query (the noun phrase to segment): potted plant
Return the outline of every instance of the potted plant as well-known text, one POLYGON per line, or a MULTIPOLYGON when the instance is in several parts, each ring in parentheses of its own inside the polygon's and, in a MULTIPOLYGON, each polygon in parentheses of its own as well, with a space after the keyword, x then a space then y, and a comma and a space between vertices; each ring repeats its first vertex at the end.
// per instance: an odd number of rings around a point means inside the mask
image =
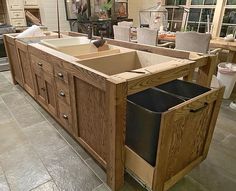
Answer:
POLYGON ((113 1, 112 0, 108 1, 108 2, 103 4, 100 6, 99 19, 108 19, 108 13, 111 9, 113 5, 113 1))

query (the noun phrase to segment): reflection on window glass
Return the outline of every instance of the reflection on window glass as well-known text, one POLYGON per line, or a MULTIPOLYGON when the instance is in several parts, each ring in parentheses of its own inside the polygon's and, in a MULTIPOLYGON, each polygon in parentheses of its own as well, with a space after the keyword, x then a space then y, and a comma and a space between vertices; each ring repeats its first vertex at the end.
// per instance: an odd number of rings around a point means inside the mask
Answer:
POLYGON ((200 24, 199 29, 199 31, 197 32, 203 33, 207 32, 207 25, 205 24, 200 24))
POLYGON ((172 20, 172 18, 173 8, 167 8, 168 14, 168 20, 172 20))
POLYGON ((204 4, 207 5, 216 5, 216 0, 205 0, 204 4))
POLYGON ((201 20, 203 22, 207 22, 207 15, 209 15, 210 21, 211 23, 213 21, 214 11, 214 9, 202 9, 202 13, 201 20))
POLYGON ((171 26, 171 30, 172 32, 181 31, 182 23, 183 22, 172 22, 171 26))
POLYGON ((175 0, 166 0, 166 5, 175 5, 175 0))
POLYGON ((236 9, 226 9, 225 12, 223 19, 223 23, 236 24, 236 9))
POLYGON ((190 8, 189 19, 187 20, 192 21, 199 21, 201 10, 202 9, 198 9, 192 8, 191 10, 190 8))
POLYGON ((227 0, 227 5, 236 5, 236 0, 227 0))
POLYGON ((174 9, 174 15, 173 20, 178 20, 182 21, 183 17, 184 10, 182 9, 174 9))
POLYGON ((176 5, 186 5, 186 0, 176 0, 176 5))
POLYGON ((203 5, 203 1, 205 0, 192 0, 191 3, 193 5, 203 5))
POLYGON ((187 26, 187 31, 198 31, 198 24, 196 23, 188 23, 187 26))

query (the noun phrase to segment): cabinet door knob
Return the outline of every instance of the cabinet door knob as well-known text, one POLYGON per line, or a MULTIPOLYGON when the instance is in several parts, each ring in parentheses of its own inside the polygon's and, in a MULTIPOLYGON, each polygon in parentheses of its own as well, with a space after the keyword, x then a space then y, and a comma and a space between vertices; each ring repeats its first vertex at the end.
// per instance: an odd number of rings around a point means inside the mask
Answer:
POLYGON ((43 65, 43 64, 39 62, 38 65, 38 66, 42 67, 43 65))
POLYGON ((68 115, 64 114, 63 117, 63 118, 67 120, 68 119, 68 115))
POLYGON ((42 92, 43 91, 47 90, 45 88, 41 88, 42 92))
POLYGON ((62 91, 61 90, 59 94, 61 97, 65 97, 65 93, 62 91))
POLYGON ((63 78, 63 74, 59 72, 57 75, 61 78, 63 78))

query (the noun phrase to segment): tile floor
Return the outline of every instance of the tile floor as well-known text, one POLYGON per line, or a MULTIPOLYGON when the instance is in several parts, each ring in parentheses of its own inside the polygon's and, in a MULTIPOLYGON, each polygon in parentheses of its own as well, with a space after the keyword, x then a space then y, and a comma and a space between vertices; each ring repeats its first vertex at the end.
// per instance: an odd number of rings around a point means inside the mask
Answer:
MULTIPOLYGON (((106 175, 104 172, 94 161, 42 108, 23 90, 18 86, 13 86, 11 80, 10 72, 2 72, 0 75, 0 191, 61 191, 109 191, 105 183, 106 175)), ((236 113, 228 108, 229 101, 224 101, 222 105, 216 128, 208 157, 205 161, 174 186, 171 191, 236 191, 236 113)), ((136 181, 126 174, 126 180, 125 185, 122 191, 146 191, 136 181)))

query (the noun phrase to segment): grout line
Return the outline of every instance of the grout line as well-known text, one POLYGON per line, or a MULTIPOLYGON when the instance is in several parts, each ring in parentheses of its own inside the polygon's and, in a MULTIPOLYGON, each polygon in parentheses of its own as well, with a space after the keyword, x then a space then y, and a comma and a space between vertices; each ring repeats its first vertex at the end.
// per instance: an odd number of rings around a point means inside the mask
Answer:
POLYGON ((30 191, 34 190, 34 189, 38 188, 43 185, 48 183, 49 182, 53 181, 53 179, 51 179, 47 181, 29 190, 30 191))
POLYGON ((103 186, 103 183, 93 189, 92 191, 96 191, 97 189, 103 186))

